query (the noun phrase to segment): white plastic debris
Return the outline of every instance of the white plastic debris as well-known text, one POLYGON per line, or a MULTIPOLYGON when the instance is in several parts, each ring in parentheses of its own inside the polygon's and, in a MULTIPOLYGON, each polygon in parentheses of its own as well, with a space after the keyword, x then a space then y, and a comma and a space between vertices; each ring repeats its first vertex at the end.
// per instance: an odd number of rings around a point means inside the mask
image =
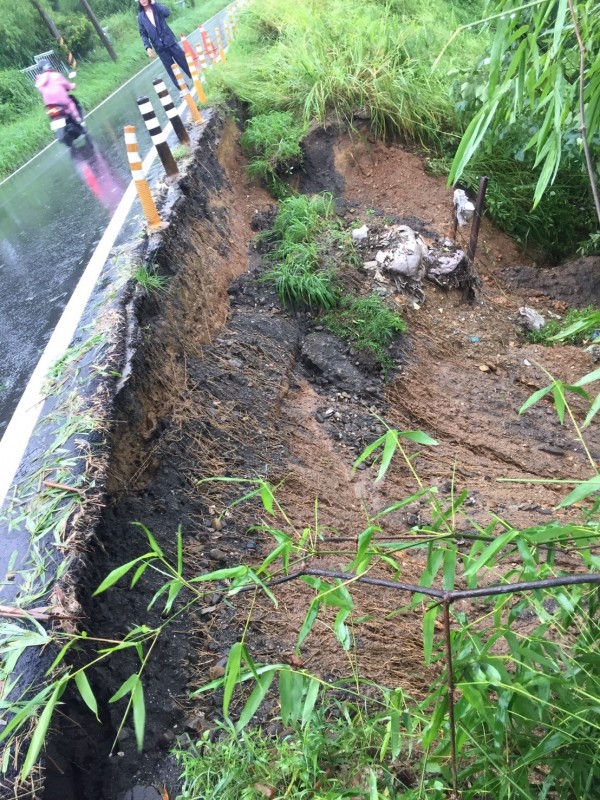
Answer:
POLYGON ((382 251, 378 251, 375 257, 376 262, 379 266, 380 265, 384 264, 387 259, 388 259, 390 255, 388 252, 382 251))
POLYGON ((385 269, 390 271, 418 281, 424 277, 426 269, 425 257, 429 254, 427 248, 420 236, 408 226, 399 226, 398 231, 397 247, 393 255, 391 263, 386 264, 385 269))
POLYGON ((519 315, 523 318, 522 323, 529 331, 539 331, 545 324, 545 319, 540 314, 530 307, 521 307, 519 310, 519 315))
POLYGON ((373 270, 377 269, 378 265, 378 261, 372 260, 363 263, 363 268, 366 270, 373 270))
POLYGON ((467 223, 473 216, 475 210, 475 206, 468 198, 465 192, 460 189, 456 189, 453 196, 453 200, 455 211, 456 220, 461 227, 467 224, 467 223))
POLYGON ((352 230, 352 237, 354 241, 362 241, 366 239, 368 235, 369 230, 366 224, 361 227, 352 230))

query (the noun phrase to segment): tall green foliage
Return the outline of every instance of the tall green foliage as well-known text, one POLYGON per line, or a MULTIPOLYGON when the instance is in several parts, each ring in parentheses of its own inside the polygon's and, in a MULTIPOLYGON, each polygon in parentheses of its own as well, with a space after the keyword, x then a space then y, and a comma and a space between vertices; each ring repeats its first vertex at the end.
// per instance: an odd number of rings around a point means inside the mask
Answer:
POLYGON ((0 0, 0 69, 17 69, 25 67, 32 63, 34 54, 43 51, 48 48, 53 40, 51 34, 32 5, 26 0, 16 3, 12 0, 0 0))
POLYGON ((523 149, 534 154, 534 167, 539 169, 534 198, 534 207, 539 203, 544 193, 554 180, 563 161, 576 158, 585 161, 581 129, 585 128, 592 151, 600 146, 600 15, 597 0, 540 0, 521 5, 513 0, 497 0, 491 7, 491 14, 481 23, 492 27, 493 37, 487 70, 487 85, 481 97, 481 105, 471 120, 455 156, 449 178, 450 183, 456 182, 484 143, 491 145, 503 137, 512 126, 525 121, 530 129, 523 149), (577 28, 585 51, 581 64, 577 28), (580 90, 583 94, 584 121, 580 112, 580 90))

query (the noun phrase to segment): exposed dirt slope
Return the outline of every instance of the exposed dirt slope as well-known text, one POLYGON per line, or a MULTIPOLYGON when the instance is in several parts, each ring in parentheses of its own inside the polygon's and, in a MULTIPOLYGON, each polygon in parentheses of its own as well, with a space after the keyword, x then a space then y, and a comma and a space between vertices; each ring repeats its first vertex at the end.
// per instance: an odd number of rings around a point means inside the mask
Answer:
MULTIPOLYGON (((574 379, 593 368, 590 356, 573 348, 549 349, 523 344, 514 319, 528 292, 505 284, 502 269, 530 266, 512 242, 485 223, 478 262, 485 283, 474 305, 463 303, 460 296, 427 286, 425 306, 417 310, 398 297, 410 331, 391 350, 399 368, 390 382, 324 329, 315 318, 282 310, 272 289, 258 280, 259 255, 246 250, 271 205, 264 194, 247 184, 233 138, 224 138, 226 173, 207 165, 217 183, 214 197, 195 209, 194 236, 203 243, 191 258, 189 237, 170 249, 180 262, 163 307, 148 322, 151 340, 117 430, 111 491, 90 582, 91 589, 114 566, 143 552, 142 535, 130 522, 142 520, 171 553, 176 528, 182 524, 190 573, 261 558, 268 537, 248 528, 257 521, 257 505, 244 506, 224 517, 224 527, 211 520, 236 493, 224 484, 197 484, 200 479, 217 475, 249 477, 259 474, 283 483, 278 496, 297 530, 315 524, 315 502, 318 498, 318 527, 323 534, 355 536, 366 526, 366 508, 375 511, 417 490, 415 479, 399 458, 384 482, 374 487, 371 467, 352 473, 353 462, 364 446, 385 430, 379 417, 401 429, 422 428, 441 442, 438 448, 423 450, 412 463, 424 484, 438 486, 442 497, 450 495, 453 470, 458 488, 469 488, 468 512, 472 518, 457 521, 466 531, 473 520, 485 525, 496 514, 524 527, 549 520, 559 495, 549 487, 497 483, 501 477, 581 478, 589 472, 582 449, 544 403, 520 419, 516 412, 529 394, 547 381, 536 361, 561 378, 574 379)), ((81 740, 78 724, 84 713, 74 699, 70 708, 74 724, 54 758, 63 767, 67 759, 71 796, 55 774, 50 798, 139 798, 145 785, 175 782, 176 770, 166 752, 185 728, 193 735, 218 717, 218 699, 189 704, 185 691, 218 674, 231 643, 237 640, 252 608, 247 640, 256 659, 288 659, 312 593, 306 586, 290 585, 279 591, 278 610, 259 597, 221 604, 219 594, 208 598, 204 612, 183 623, 160 644, 145 677, 149 720, 145 754, 137 756, 133 733, 127 726, 119 738, 118 755, 107 756, 121 708, 104 714, 102 729, 81 740)), ((425 238, 447 234, 451 207, 443 181, 427 176, 418 158, 395 147, 328 134, 316 134, 309 148, 304 185, 336 191, 347 220, 371 222, 377 214, 403 220, 421 229, 425 238)), ((364 676, 420 694, 429 679, 422 666, 420 613, 407 613, 380 624, 370 620, 357 628, 355 648, 347 658, 330 647, 331 631, 318 627, 303 647, 303 663, 325 677, 345 676, 358 668, 364 676)), ((87 603, 93 633, 112 638, 124 634, 132 623, 156 624, 158 617, 145 608, 157 585, 140 583, 134 593, 123 586, 87 603)), ((361 589, 357 614, 377 614, 398 608, 407 598, 361 589)), ((427 519, 427 509, 418 502, 386 518, 385 530, 398 534, 427 519)), ((106 699, 134 667, 127 656, 95 677, 106 699)), ((351 543, 323 543, 317 565, 339 569, 351 560, 351 543)), ((410 551, 397 558, 403 581, 418 581, 424 555, 410 551)), ((589 444, 593 457, 600 455, 600 437, 592 430, 589 444)))

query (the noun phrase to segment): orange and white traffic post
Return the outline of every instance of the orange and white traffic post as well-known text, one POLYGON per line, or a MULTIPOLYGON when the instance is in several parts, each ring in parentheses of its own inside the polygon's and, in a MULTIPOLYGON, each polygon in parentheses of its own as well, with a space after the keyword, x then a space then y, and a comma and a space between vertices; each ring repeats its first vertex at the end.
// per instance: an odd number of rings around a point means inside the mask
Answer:
POLYGON ((195 125, 203 124, 203 118, 194 101, 188 89, 178 64, 173 64, 172 68, 180 88, 182 96, 183 96, 188 106, 192 120, 195 125))
POLYGON ((183 33, 180 33, 181 46, 186 56, 190 55, 195 63, 197 69, 199 69, 198 57, 195 52, 192 46, 183 33))
POLYGON ((204 73, 208 68, 208 64, 206 56, 203 47, 202 43, 197 43, 197 52, 200 65, 199 74, 201 82, 205 81, 204 73))
POLYGON ((215 29, 217 47, 219 54, 219 61, 224 64, 226 61, 226 57, 224 48, 223 43, 223 39, 220 27, 218 24, 215 29))
POLYGON ((206 95, 203 88, 199 78, 198 71, 195 63, 191 56, 186 52, 186 58, 188 65, 192 78, 198 97, 198 99, 201 104, 205 104, 207 100, 206 95))
POLYGON ((124 132, 127 154, 131 172, 135 187, 145 216, 150 229, 157 229, 161 226, 161 222, 159 214, 151 194, 150 189, 144 174, 142 163, 139 151, 135 128, 134 126, 129 125, 124 127, 124 132))
POLYGON ((210 60, 213 62, 217 59, 217 52, 216 48, 211 39, 208 33, 202 25, 199 25, 199 28, 202 40, 204 51, 210 60))

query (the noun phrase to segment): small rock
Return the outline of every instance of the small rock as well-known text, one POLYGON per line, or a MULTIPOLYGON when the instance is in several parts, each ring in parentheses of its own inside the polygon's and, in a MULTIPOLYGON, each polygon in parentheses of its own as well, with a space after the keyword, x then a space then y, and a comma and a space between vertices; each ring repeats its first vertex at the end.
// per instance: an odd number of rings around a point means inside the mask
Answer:
POLYGON ((325 418, 323 414, 319 411, 317 411, 315 415, 315 418, 317 422, 321 424, 325 422, 325 418))
POLYGON ((216 664, 209 669, 209 676, 210 680, 215 680, 219 678, 224 676, 225 672, 225 666, 220 664, 216 664))
POLYGON ((243 362, 238 359, 234 358, 230 358, 229 360, 228 358, 228 363, 233 367, 237 369, 239 369, 243 366, 243 362))
POLYGON ((352 237, 354 241, 362 241, 367 238, 368 234, 368 228, 366 224, 362 226, 362 227, 352 230, 352 237))
POLYGON ((490 369, 488 365, 486 364, 483 364, 479 365, 479 370, 485 373, 490 372, 490 369))
POLYGON ((217 548, 212 548, 208 553, 209 557, 214 560, 218 561, 223 562, 227 561, 228 557, 227 553, 217 548))
POLYGON ((211 519, 211 528, 218 531, 222 530, 223 526, 223 525, 222 521, 216 516, 211 519))
POLYGON ((550 444, 544 444, 538 447, 540 451, 546 452, 550 454, 563 456, 565 453, 565 449, 561 447, 550 444))

